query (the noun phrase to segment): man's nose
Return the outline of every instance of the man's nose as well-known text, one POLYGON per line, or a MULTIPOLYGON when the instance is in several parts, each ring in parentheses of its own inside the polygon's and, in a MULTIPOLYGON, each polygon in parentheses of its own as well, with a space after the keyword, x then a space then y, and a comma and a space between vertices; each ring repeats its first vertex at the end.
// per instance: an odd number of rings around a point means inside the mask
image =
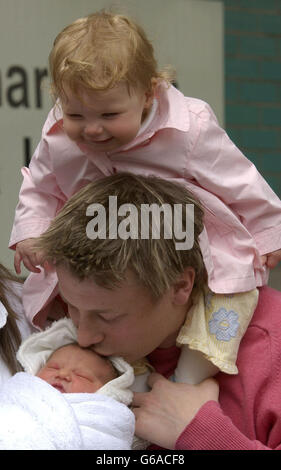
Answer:
POLYGON ((104 336, 101 330, 95 324, 95 322, 91 322, 90 324, 85 321, 80 321, 77 328, 77 338, 78 344, 82 347, 86 348, 101 343, 104 337, 104 336))

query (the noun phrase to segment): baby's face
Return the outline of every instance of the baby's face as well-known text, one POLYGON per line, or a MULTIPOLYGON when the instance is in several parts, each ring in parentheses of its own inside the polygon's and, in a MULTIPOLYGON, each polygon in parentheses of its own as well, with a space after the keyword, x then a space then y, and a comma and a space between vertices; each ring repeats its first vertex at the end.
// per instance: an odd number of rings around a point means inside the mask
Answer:
POLYGON ((36 375, 47 382, 62 393, 94 393, 106 383, 116 377, 116 373, 111 363, 107 360, 101 357, 89 349, 82 349, 74 343, 61 348, 54 352, 45 365, 36 375))

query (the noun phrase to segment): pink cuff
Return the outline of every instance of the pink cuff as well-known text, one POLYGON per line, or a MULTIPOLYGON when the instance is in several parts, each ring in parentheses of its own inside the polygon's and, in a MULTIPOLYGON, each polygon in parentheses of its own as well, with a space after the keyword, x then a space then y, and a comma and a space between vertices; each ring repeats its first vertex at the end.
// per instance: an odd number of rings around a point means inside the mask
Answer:
POLYGON ((36 238, 38 237, 47 230, 52 220, 47 218, 45 219, 38 218, 31 221, 30 223, 26 222, 19 224, 15 224, 12 230, 9 243, 9 248, 14 249, 16 244, 21 241, 30 238, 36 238))
POLYGON ((256 243, 261 255, 270 253, 274 251, 279 250, 281 247, 281 225, 279 225, 279 226, 265 230, 265 231, 255 234, 254 236, 256 243))
POLYGON ((174 450, 257 450, 256 441, 251 441, 236 428, 232 422, 231 419, 224 415, 218 403, 214 401, 210 401, 203 405, 194 418, 178 438, 174 450))

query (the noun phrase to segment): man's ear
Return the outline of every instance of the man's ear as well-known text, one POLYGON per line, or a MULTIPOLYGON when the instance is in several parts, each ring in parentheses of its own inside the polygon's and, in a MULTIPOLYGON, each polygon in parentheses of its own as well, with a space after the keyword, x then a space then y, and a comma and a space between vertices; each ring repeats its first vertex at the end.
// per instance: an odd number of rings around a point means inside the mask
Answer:
POLYGON ((187 304, 194 286, 195 272, 192 267, 187 267, 177 280, 172 287, 172 302, 176 305, 183 305, 187 304))

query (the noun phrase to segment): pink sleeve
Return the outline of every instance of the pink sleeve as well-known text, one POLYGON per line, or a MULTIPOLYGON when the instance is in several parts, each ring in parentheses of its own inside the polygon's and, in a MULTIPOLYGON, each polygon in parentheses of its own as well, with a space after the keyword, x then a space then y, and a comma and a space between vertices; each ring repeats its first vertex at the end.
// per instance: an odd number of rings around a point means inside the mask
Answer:
MULTIPOLYGON (((178 450, 273 450, 256 440, 250 440, 234 425, 230 418, 224 415, 218 403, 213 401, 209 401, 201 408, 192 421, 185 429, 179 437, 176 443, 175 449, 178 450)), ((280 435, 280 444, 274 450, 280 450, 281 448, 281 433, 280 435)))
POLYGON ((9 244, 9 248, 14 248, 16 243, 27 238, 36 237, 43 233, 48 227, 51 221, 59 210, 64 204, 66 200, 57 183, 52 167, 52 160, 49 152, 48 143, 48 137, 43 136, 32 158, 29 168, 22 168, 23 182, 20 191, 18 204, 16 208, 15 217, 9 244))
POLYGON ((192 146, 188 157, 187 172, 192 174, 199 184, 208 191, 216 195, 235 212, 245 226, 254 237, 261 253, 267 253, 280 248, 281 226, 281 201, 273 191, 254 166, 231 141, 225 131, 219 126, 216 118, 210 107, 206 103, 204 109, 192 115, 190 137, 192 133, 192 146))

